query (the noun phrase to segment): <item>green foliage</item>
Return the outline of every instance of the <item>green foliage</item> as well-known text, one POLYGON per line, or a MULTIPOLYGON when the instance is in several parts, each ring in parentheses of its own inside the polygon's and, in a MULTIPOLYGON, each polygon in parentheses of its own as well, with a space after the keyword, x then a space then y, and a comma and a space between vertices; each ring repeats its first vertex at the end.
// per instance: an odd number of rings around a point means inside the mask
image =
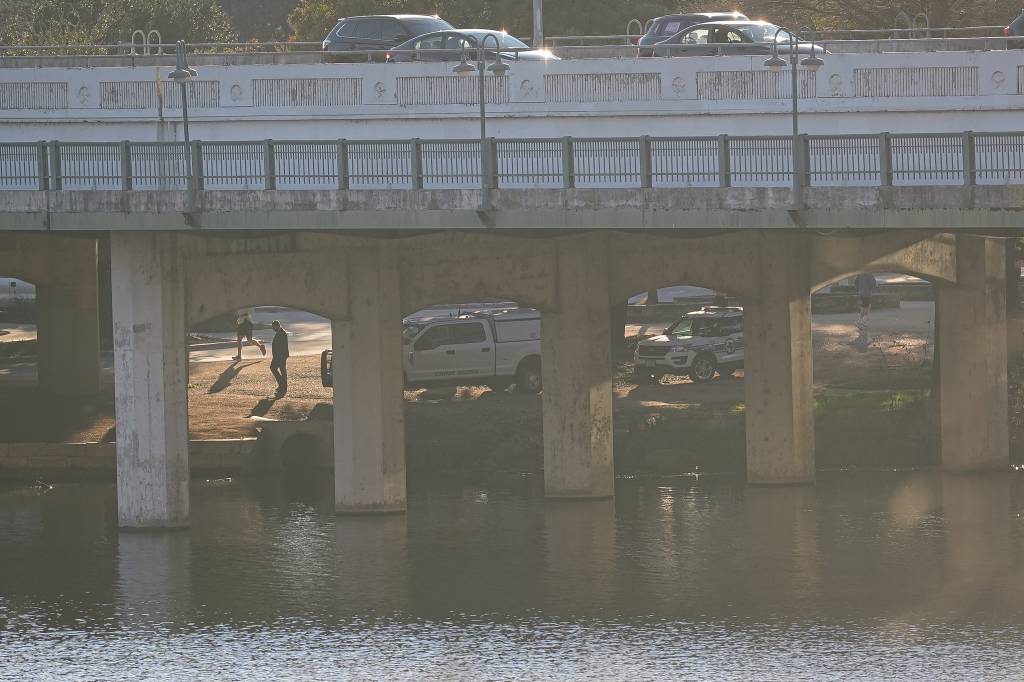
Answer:
POLYGON ((106 0, 96 29, 100 42, 113 43, 130 41, 132 31, 136 29, 159 31, 164 42, 183 40, 191 43, 212 42, 232 42, 238 39, 229 19, 216 0, 106 0))
POLYGON ((130 41, 133 30, 159 30, 165 43, 182 39, 192 42, 229 42, 237 39, 229 19, 216 0, 1 0, 0 5, 0 41, 9 44, 110 44, 130 41))
POLYGON ((0 44, 46 44, 51 45, 88 44, 93 42, 95 24, 100 11, 101 0, 3 0, 0 4, 0 44))

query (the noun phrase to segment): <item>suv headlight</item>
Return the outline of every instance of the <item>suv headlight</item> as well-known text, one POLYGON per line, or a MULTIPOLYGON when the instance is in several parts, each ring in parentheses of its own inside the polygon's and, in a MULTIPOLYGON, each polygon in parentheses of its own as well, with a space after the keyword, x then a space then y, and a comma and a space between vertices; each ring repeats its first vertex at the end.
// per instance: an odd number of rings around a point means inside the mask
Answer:
POLYGON ((323 50, 327 50, 329 48, 330 44, 330 40, 325 38, 322 42, 322 48, 323 50))

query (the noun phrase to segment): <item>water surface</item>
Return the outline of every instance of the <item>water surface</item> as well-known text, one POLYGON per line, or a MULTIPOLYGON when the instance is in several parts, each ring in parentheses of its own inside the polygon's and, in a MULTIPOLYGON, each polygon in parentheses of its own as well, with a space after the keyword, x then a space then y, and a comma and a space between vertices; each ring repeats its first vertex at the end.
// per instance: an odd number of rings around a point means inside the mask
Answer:
POLYGON ((536 479, 516 478, 486 485, 431 485, 410 491, 409 514, 374 518, 335 517, 329 480, 198 482, 192 488, 192 527, 185 532, 118 533, 113 486, 70 485, 43 492, 23 488, 0 491, 0 679, 21 680, 269 680, 290 679, 418 680, 909 679, 1024 679, 1024 475, 976 478, 894 473, 826 476, 814 487, 751 488, 729 480, 619 481, 615 502, 545 502, 536 479))

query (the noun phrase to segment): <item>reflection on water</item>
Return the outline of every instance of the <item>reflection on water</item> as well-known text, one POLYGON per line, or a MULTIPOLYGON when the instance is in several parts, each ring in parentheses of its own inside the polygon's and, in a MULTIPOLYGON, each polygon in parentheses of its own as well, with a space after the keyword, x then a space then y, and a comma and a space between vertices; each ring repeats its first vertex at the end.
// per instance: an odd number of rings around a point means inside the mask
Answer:
POLYGON ((1019 568, 1024 560, 1024 477, 944 477, 933 473, 827 477, 812 487, 750 488, 730 481, 620 481, 615 501, 545 502, 536 479, 519 479, 483 486, 437 486, 412 492, 407 516, 334 517, 330 480, 261 480, 193 485, 191 530, 165 533, 118 533, 112 486, 64 486, 45 493, 22 489, 0 492, 0 679, 181 679, 270 679, 664 679, 668 677, 787 679, 969 678, 1018 679, 1024 676, 1024 595, 1019 568))

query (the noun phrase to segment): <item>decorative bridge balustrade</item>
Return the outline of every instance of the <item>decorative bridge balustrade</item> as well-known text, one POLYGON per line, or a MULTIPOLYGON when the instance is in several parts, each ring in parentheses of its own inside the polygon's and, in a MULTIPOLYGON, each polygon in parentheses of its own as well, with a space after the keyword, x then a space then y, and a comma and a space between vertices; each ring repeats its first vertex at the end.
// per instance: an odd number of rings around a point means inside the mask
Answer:
POLYGON ((978 133, 955 134, 801 135, 795 150, 790 136, 758 136, 506 139, 489 138, 482 152, 480 140, 355 140, 212 142, 72 142, 0 143, 0 190, 80 190, 411 189, 476 189, 484 183, 493 188, 538 188, 791 187, 795 173, 803 186, 908 186, 1024 184, 1024 132, 978 133))

